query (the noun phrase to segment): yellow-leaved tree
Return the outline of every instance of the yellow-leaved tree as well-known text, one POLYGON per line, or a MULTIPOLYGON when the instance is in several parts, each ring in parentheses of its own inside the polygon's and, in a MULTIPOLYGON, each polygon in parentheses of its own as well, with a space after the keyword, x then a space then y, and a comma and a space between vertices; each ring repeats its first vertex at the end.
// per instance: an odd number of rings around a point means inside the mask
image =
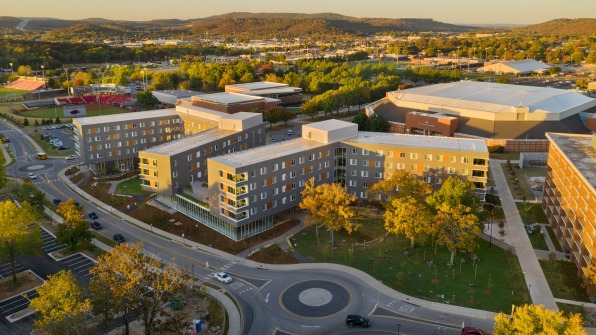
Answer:
POLYGON ((349 233, 357 229, 361 225, 353 223, 351 219, 356 215, 351 206, 357 197, 346 192, 346 188, 337 183, 328 184, 314 185, 314 178, 310 178, 305 184, 305 188, 301 193, 303 198, 298 207, 307 211, 306 222, 306 226, 321 224, 331 231, 331 245, 334 246, 334 231, 338 231, 343 228, 349 233))
POLYGON ((7 257, 11 265, 11 272, 13 279, 13 283, 17 283, 15 264, 16 258, 21 255, 39 252, 42 244, 40 226, 34 223, 38 217, 38 211, 26 201, 22 202, 20 207, 11 200, 0 202, 0 258, 7 257))
POLYGON ((583 329, 581 315, 572 313, 566 316, 563 312, 559 312, 547 309, 542 305, 524 305, 522 306, 516 306, 513 311, 511 317, 503 313, 499 313, 495 318, 494 335, 501 335, 560 334, 565 335, 588 335, 583 329))
POLYGON ((37 313, 38 317, 35 322, 36 328, 43 330, 50 334, 62 335, 63 334, 83 334, 87 333, 85 320, 87 313, 91 311, 91 304, 89 299, 83 299, 83 291, 77 282, 77 280, 70 270, 67 271, 63 270, 54 275, 49 275, 43 286, 36 288, 38 296, 31 300, 30 305, 37 313))
POLYGON ((64 217, 64 222, 58 225, 56 233, 56 242, 66 244, 73 248, 78 244, 82 242, 88 242, 92 240, 93 234, 89 229, 89 224, 84 219, 82 212, 82 207, 76 205, 74 200, 72 198, 60 203, 56 212, 64 217))

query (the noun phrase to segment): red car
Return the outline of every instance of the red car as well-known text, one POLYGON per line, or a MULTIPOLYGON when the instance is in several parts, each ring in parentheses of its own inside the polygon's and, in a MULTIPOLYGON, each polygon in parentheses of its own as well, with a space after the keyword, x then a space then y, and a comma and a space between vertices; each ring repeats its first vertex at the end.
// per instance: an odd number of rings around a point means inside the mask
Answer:
POLYGON ((466 327, 462 328, 462 335, 491 335, 490 333, 482 330, 478 328, 468 326, 464 326, 466 327))

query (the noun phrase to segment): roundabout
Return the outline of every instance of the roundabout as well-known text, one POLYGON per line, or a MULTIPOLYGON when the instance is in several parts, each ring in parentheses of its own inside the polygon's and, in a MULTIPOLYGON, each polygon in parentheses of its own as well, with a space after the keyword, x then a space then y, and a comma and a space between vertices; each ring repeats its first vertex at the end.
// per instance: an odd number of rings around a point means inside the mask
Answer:
POLYGON ((335 315, 346 309, 351 303, 351 293, 343 286, 333 282, 324 280, 308 280, 297 283, 286 288, 281 294, 279 301, 282 308, 287 312, 296 316, 306 318, 323 318, 335 315))
POLYGON ((35 164, 33 165, 28 165, 20 167, 17 170, 21 172, 26 172, 37 171, 41 170, 50 169, 54 168, 54 164, 35 164))

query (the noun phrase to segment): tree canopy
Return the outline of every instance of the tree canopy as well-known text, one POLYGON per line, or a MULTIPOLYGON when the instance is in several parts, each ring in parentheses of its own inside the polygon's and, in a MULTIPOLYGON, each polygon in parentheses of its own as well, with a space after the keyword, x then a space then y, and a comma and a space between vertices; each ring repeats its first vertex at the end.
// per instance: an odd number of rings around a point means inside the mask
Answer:
POLYGON ((76 205, 74 200, 72 198, 60 203, 56 212, 64 217, 64 222, 59 224, 56 233, 56 239, 57 243, 63 243, 68 245, 73 248, 80 243, 92 241, 93 234, 89 229, 89 224, 84 219, 82 207, 76 205))
POLYGON ((515 335, 546 334, 583 335, 588 335, 583 329, 581 315, 573 313, 566 315, 561 311, 559 312, 547 309, 542 305, 524 305, 515 307, 510 318, 507 314, 499 313, 495 318, 494 335, 515 335))

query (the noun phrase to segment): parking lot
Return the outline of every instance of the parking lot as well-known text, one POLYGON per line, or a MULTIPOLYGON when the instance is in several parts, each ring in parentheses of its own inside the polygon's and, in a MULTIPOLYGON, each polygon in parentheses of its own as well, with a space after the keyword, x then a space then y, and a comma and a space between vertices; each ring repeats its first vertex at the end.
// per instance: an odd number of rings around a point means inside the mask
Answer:
POLYGON ((41 134, 49 138, 55 138, 62 143, 62 147, 64 147, 64 150, 74 150, 74 146, 75 142, 73 138, 73 135, 70 129, 67 125, 58 125, 56 126, 46 126, 42 127, 41 134))

